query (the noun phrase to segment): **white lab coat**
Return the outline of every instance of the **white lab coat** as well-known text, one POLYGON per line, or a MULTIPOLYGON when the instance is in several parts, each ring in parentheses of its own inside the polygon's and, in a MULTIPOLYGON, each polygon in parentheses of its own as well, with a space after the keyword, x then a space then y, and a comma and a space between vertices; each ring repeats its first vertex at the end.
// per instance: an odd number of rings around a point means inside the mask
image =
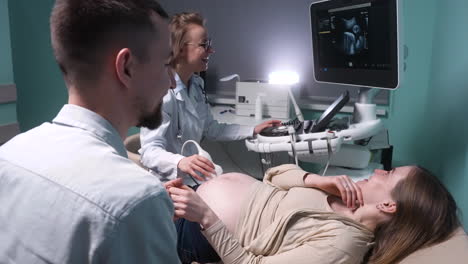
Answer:
POLYGON ((169 91, 163 99, 162 113, 163 119, 161 126, 153 131, 146 128, 141 129, 140 137, 142 146, 140 150, 142 164, 157 173, 154 173, 164 182, 178 178, 183 178, 185 183, 193 184, 193 181, 184 173, 178 173, 177 165, 182 158, 195 154, 194 149, 186 147, 182 156, 181 150, 183 143, 188 140, 194 140, 199 142, 205 137, 211 140, 219 141, 238 140, 246 138, 253 135, 254 126, 243 126, 235 124, 227 124, 219 123, 213 119, 209 106, 202 91, 204 84, 203 79, 196 75, 191 76, 190 87, 188 90, 177 74, 175 76, 177 87, 169 91))

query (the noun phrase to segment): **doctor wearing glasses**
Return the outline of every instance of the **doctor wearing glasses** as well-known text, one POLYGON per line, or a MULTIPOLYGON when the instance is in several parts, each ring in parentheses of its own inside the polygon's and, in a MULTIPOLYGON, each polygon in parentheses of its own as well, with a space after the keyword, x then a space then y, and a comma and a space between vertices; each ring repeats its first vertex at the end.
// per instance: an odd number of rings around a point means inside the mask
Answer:
POLYGON ((243 126, 235 124, 222 124, 213 119, 205 93, 203 79, 195 74, 207 70, 210 55, 214 53, 211 40, 208 36, 203 17, 197 13, 182 13, 174 16, 170 24, 172 47, 172 56, 169 62, 175 73, 176 88, 168 91, 167 95, 163 98, 162 110, 163 124, 156 130, 141 129, 141 147, 140 151, 142 164, 155 172, 163 182, 182 177, 187 185, 194 185, 189 175, 200 181, 204 180, 197 172, 209 178, 214 171, 214 166, 210 160, 198 155, 190 155, 198 152, 192 149, 184 149, 184 155, 181 155, 181 149, 184 142, 188 140, 199 142, 205 137, 211 140, 219 141, 240 140, 256 134, 267 127, 278 125, 281 121, 273 120, 267 121, 256 126, 243 126))

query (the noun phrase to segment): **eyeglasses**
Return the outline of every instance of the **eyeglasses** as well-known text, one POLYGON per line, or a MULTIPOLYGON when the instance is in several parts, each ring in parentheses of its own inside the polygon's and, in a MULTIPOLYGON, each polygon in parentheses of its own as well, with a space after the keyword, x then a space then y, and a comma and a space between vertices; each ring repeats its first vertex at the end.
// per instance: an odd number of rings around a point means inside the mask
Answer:
POLYGON ((186 43, 186 45, 195 45, 199 47, 201 47, 206 51, 210 50, 211 48, 212 50, 212 42, 211 38, 208 38, 206 42, 200 43, 186 43))

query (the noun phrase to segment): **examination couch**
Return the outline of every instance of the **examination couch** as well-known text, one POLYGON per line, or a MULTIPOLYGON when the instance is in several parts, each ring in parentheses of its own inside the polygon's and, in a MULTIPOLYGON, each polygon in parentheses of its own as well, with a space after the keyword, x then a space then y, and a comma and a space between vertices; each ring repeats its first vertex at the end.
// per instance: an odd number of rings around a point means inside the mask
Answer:
POLYGON ((464 230, 461 227, 457 229, 452 237, 446 241, 432 246, 427 248, 420 249, 404 259, 400 264, 449 264, 468 263, 468 237, 464 230))

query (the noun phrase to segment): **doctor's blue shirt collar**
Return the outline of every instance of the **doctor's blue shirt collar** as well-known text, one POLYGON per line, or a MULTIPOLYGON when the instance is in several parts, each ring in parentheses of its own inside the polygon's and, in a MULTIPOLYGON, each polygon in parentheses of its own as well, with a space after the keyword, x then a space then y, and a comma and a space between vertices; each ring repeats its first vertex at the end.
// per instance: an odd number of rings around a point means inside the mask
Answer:
POLYGON ((127 158, 127 153, 122 140, 117 130, 113 127, 111 123, 96 113, 80 106, 69 104, 65 104, 56 117, 52 121, 54 124, 79 128, 91 132, 111 146, 117 151, 120 156, 127 158))

